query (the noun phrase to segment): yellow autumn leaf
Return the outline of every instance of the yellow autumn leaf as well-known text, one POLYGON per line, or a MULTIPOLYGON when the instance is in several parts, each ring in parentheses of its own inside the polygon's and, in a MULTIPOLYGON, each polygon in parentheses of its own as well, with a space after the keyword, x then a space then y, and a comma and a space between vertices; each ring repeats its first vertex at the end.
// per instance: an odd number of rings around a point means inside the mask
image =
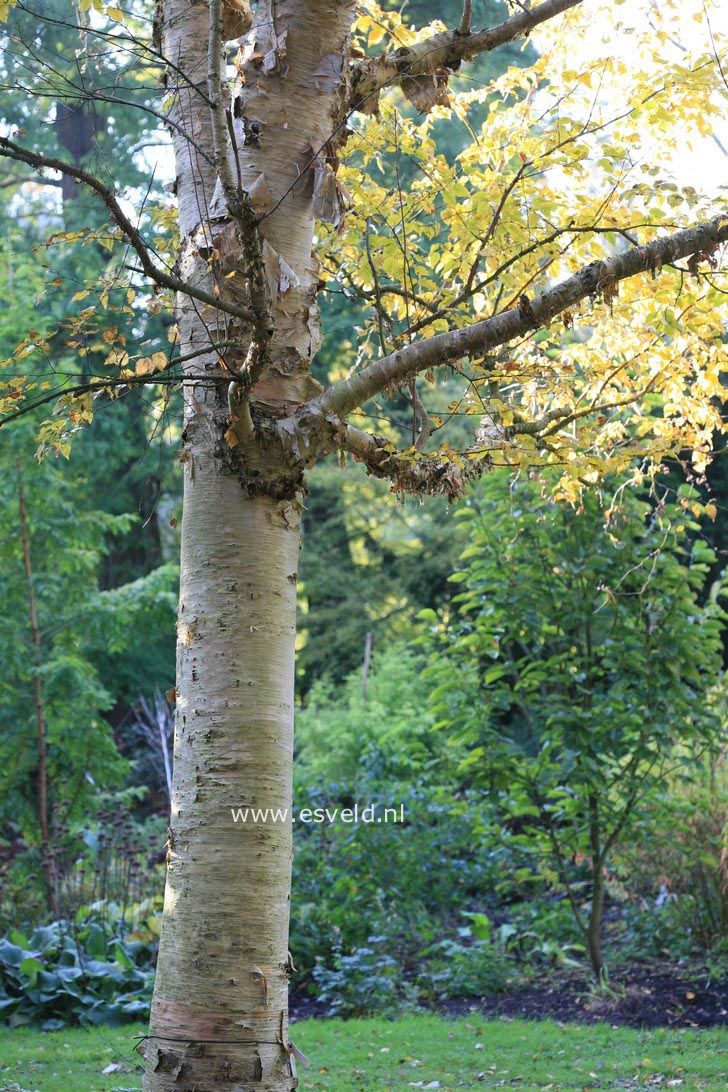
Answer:
POLYGON ((165 353, 161 351, 157 351, 151 355, 151 360, 155 371, 163 370, 167 368, 168 364, 168 359, 165 353))
POLYGON ((163 352, 159 351, 153 354, 149 357, 144 357, 137 361, 135 368, 135 375, 140 376, 149 375, 165 369, 168 365, 168 361, 166 356, 163 352))
POLYGON ((386 28, 381 23, 377 23, 372 20, 369 20, 368 33, 368 44, 372 46, 376 45, 383 40, 386 34, 386 28))
POLYGON ((105 362, 106 366, 113 367, 125 368, 129 361, 129 353, 118 348, 114 348, 108 355, 105 362))

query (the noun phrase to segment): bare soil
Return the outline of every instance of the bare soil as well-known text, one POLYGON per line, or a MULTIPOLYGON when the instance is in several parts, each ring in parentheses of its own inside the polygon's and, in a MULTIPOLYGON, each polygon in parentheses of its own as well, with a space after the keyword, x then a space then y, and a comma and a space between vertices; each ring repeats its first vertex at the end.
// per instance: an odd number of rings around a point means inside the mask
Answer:
MULTIPOLYGON (((480 1014, 491 1018, 536 1020, 547 1019, 565 1023, 606 1023, 632 1027, 702 1028, 728 1025, 728 977, 720 980, 711 979, 704 969, 689 969, 682 965, 660 965, 638 964, 614 972, 612 983, 614 996, 596 996, 583 975, 565 975, 557 979, 549 979, 494 996, 443 1001, 432 1005, 433 1010, 453 1016, 480 1014)), ((298 995, 291 998, 291 1012, 294 1019, 327 1016, 326 1006, 309 997, 298 995)))
POLYGON ((614 996, 597 996, 582 976, 532 984, 505 994, 474 1000, 448 1001, 438 1008, 455 1015, 477 1012, 493 1017, 555 1020, 570 1023, 591 1023, 602 1022, 629 1027, 699 1027, 728 1026, 728 979, 711 980, 703 969, 692 972, 681 966, 661 966, 637 965, 622 970, 613 977, 614 996))

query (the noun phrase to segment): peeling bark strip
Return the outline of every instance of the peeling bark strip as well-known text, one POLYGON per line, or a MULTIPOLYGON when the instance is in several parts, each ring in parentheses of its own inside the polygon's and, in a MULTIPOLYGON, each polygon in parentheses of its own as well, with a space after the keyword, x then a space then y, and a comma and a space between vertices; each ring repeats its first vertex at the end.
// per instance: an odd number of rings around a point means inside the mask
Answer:
POLYGON ((368 472, 376 477, 388 479, 393 483, 392 488, 398 495, 438 495, 446 497, 449 502, 453 502, 463 495, 468 484, 481 475, 487 464, 463 461, 456 462, 434 456, 415 459, 398 453, 385 437, 372 435, 343 423, 335 432, 336 443, 342 449, 350 452, 365 464, 368 472))
POLYGON ((377 114, 380 91, 388 86, 398 85, 409 100, 424 113, 437 104, 447 104, 446 86, 449 76, 462 62, 527 34, 537 26, 569 9, 581 4, 584 0, 546 0, 531 10, 519 12, 495 27, 476 32, 459 28, 453 31, 445 31, 421 42, 362 62, 353 69, 350 94, 346 106, 347 113, 353 110, 368 114, 377 114))
POLYGON ((587 297, 598 295, 619 282, 645 272, 658 273, 665 264, 687 257, 708 254, 716 247, 728 241, 728 216, 720 216, 704 224, 678 232, 589 265, 570 278, 530 300, 523 296, 516 307, 465 328, 436 335, 408 346, 370 365, 357 375, 334 385, 315 400, 316 407, 325 414, 343 417, 392 384, 400 383, 419 372, 465 357, 481 355, 516 338, 525 336, 529 330, 543 328, 556 316, 587 297))

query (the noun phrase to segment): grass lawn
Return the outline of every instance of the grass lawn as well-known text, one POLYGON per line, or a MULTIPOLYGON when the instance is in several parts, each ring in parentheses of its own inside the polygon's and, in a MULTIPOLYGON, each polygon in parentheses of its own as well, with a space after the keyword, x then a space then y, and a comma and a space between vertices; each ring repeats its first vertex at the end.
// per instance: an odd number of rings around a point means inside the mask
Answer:
MULTIPOLYGON (((392 1089, 475 1089, 516 1088, 523 1092, 571 1090, 583 1091, 676 1088, 683 1092, 724 1092, 728 1086, 728 1029, 692 1031, 638 1031, 598 1026, 563 1026, 550 1022, 448 1020, 424 1014, 395 1020, 306 1021, 293 1026, 293 1040, 312 1061, 300 1080, 299 1089, 341 1092, 387 1092, 392 1089)), ((46 1033, 25 1029, 0 1029, 0 1092, 137 1092, 141 1078, 136 1068, 133 1037, 145 1031, 140 1027, 77 1029, 46 1033)))

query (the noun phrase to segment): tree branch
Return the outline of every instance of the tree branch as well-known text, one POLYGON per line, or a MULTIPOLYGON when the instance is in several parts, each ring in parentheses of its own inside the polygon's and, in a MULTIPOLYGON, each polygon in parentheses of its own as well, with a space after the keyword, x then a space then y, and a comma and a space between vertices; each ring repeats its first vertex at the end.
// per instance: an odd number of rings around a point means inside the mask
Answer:
MULTIPOLYGON (((136 375, 96 376, 86 382, 75 384, 49 391, 31 402, 25 402, 15 410, 0 417, 0 428, 5 424, 29 414, 35 409, 64 397, 78 397, 85 393, 95 393, 119 387, 131 387, 165 384, 171 385, 182 384, 185 379, 200 382, 218 382, 216 378, 206 373, 195 374, 169 373, 177 366, 216 350, 223 350, 236 344, 231 341, 223 341, 188 353, 170 360, 165 369, 141 376, 136 375)), ((53 372, 56 377, 75 379, 78 373, 53 372)))
POLYGON ((124 234, 138 256, 144 273, 156 284, 196 299, 215 309, 247 322, 255 319, 255 313, 250 309, 237 307, 162 270, 151 260, 149 250, 138 229, 123 211, 115 195, 94 176, 84 169, 61 160, 35 153, 21 147, 5 137, 0 137, 0 157, 20 162, 39 170, 43 168, 59 171, 85 184, 102 199, 115 223, 124 234))
POLYGON ((208 65, 207 88, 210 104, 210 118, 213 141, 215 167, 228 203, 233 199, 237 189, 234 182, 228 152, 228 132, 221 74, 222 62, 222 43, 223 25, 222 0, 210 0, 210 24, 208 48, 208 65))
POLYGON ((477 462, 459 461, 462 465, 437 456, 425 457, 398 452, 392 443, 383 437, 370 434, 345 423, 339 423, 334 430, 334 445, 352 454, 365 465, 369 473, 376 477, 390 479, 393 484, 393 491, 404 494, 445 495, 449 501, 454 501, 462 495, 469 481, 479 477, 485 468, 483 461, 477 462))
POLYGON ((17 185, 21 185, 30 182, 35 182, 38 184, 51 186, 60 188, 63 182, 59 179, 51 179, 43 178, 37 179, 32 176, 11 175, 0 179, 0 189, 5 189, 17 185))
POLYGON ((520 12, 494 27, 477 32, 469 32, 469 4, 465 4, 461 27, 454 31, 445 31, 410 47, 404 47, 361 62, 352 69, 351 88, 345 111, 357 110, 366 113, 377 113, 380 90, 387 86, 399 85, 405 94, 419 106, 417 93, 418 77, 425 77, 431 82, 440 78, 444 87, 448 74, 457 69, 461 62, 523 36, 540 24, 582 3, 582 0, 545 0, 533 10, 520 12))
POLYGON ((463 10, 458 30, 458 34, 462 35, 466 35, 470 34, 471 27, 472 5, 472 0, 464 0, 463 10))
MULTIPOLYGON (((445 495, 450 503, 462 495, 468 483, 478 478, 493 466, 488 447, 480 443, 460 453, 456 461, 447 454, 418 455, 420 449, 416 443, 409 452, 397 450, 392 442, 384 437, 369 433, 336 419, 328 418, 329 436, 334 447, 352 454, 366 466, 368 472, 374 476, 391 480, 395 493, 424 495, 445 495)), ((497 449, 518 435, 536 435, 552 423, 568 416, 568 410, 556 408, 549 411, 536 421, 520 421, 508 426, 498 427, 498 435, 493 450, 497 449)))
POLYGON ((371 364, 358 374, 331 386, 313 402, 325 414, 343 417, 392 384, 401 383, 417 373, 463 358, 481 355, 539 328, 547 326, 552 319, 589 296, 595 296, 612 285, 645 272, 656 273, 665 264, 690 256, 700 257, 728 240, 728 215, 723 215, 696 227, 683 230, 590 264, 569 278, 530 300, 523 296, 516 307, 462 329, 441 333, 407 346, 371 364))

